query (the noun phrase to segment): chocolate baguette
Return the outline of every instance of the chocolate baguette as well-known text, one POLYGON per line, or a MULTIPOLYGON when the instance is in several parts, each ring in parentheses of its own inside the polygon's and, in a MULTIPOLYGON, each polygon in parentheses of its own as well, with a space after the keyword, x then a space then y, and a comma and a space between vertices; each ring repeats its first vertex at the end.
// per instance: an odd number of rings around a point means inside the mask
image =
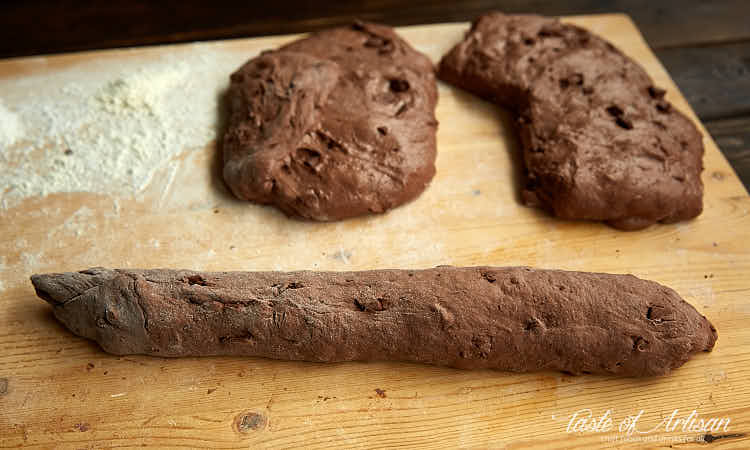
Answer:
POLYGON ((169 357, 215 355, 237 355, 322 362, 392 360, 424 363, 468 369, 490 368, 518 372, 542 370, 634 376, 663 375, 686 362, 693 353, 711 350, 718 335, 709 321, 669 288, 634 276, 532 269, 525 267, 440 267, 423 270, 376 270, 356 272, 198 272, 186 270, 137 270, 94 268, 79 272, 33 275, 31 279, 38 296, 53 305, 55 317, 76 334, 97 341, 105 351, 115 354, 144 354, 169 357))

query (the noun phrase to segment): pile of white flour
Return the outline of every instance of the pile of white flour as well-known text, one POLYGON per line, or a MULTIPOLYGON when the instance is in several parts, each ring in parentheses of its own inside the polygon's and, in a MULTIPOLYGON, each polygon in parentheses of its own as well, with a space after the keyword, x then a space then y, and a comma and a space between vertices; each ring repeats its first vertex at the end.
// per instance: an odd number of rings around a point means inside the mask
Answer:
POLYGON ((218 99, 228 84, 228 76, 241 63, 236 56, 201 50, 200 44, 194 44, 194 50, 143 65, 125 61, 121 64, 87 63, 50 75, 30 76, 0 83, 0 188, 0 208, 12 208, 25 198, 60 192, 86 192, 135 195, 148 185, 155 172, 181 153, 202 149, 217 137, 218 99))

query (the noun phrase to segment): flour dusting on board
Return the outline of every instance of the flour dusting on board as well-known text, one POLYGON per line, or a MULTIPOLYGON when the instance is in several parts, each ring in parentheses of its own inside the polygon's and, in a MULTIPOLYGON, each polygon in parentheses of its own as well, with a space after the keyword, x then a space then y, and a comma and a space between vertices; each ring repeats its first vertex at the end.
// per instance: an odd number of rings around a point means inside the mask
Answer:
POLYGON ((13 145, 23 134, 23 127, 17 115, 7 109, 4 104, 0 101, 0 155, 5 152, 6 147, 13 145))
POLYGON ((92 68, 86 65, 69 69, 63 74, 34 76, 17 82, 27 94, 12 104, 15 114, 0 105, 0 145, 4 146, 0 159, 2 208, 12 208, 25 198, 60 192, 89 192, 133 196, 145 188, 159 169, 180 164, 175 160, 178 155, 203 148, 216 138, 219 96, 228 83, 228 75, 239 64, 223 55, 204 51, 188 53, 179 58, 170 56, 147 64, 122 63, 92 68))

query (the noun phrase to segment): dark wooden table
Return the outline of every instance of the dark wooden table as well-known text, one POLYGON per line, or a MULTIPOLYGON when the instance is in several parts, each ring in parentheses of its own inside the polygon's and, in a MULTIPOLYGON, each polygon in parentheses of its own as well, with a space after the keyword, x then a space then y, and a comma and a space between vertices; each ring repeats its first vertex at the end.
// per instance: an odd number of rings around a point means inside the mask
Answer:
POLYGON ((549 15, 566 15, 617 12, 627 13, 633 18, 746 186, 750 188, 750 24, 750 1, 746 0, 475 0, 459 1, 437 0, 365 0, 349 2, 290 0, 260 1, 179 1, 113 0, 106 2, 82 2, 70 0, 30 1, 0 1, 0 58, 81 50, 310 31, 347 22, 357 18, 398 25, 471 20, 483 12, 495 9, 513 13, 531 12, 549 15))

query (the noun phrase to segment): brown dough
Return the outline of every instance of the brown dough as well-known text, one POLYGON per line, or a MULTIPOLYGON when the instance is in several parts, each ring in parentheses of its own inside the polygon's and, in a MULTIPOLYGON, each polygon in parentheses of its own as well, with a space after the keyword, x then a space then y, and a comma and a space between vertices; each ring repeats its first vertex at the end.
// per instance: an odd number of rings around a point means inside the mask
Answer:
POLYGON ((470 369, 488 368, 515 371, 555 370, 573 373, 601 373, 634 376, 662 375, 685 363, 693 353, 711 350, 718 335, 710 322, 669 288, 633 276, 531 269, 524 267, 476 267, 460 268, 443 266, 425 270, 377 270, 357 272, 227 272, 211 273, 182 270, 114 270, 97 268, 75 273, 33 275, 31 279, 39 296, 54 306, 55 316, 75 334, 97 341, 105 351, 116 354, 143 354, 164 356, 239 355, 322 362, 387 360, 416 362, 470 369))
POLYGON ((600 220, 622 229, 640 229, 657 222, 669 223, 692 218, 701 213, 703 188, 701 179, 703 148, 701 134, 687 117, 675 109, 664 98, 665 91, 657 87, 641 67, 605 40, 581 28, 540 16, 491 13, 478 18, 463 40, 444 56, 439 66, 439 78, 516 111, 527 177, 524 199, 527 204, 543 206, 561 218, 600 220))
POLYGON ((435 172, 437 122, 434 113, 437 100, 437 91, 433 65, 427 57, 413 49, 389 27, 358 22, 353 26, 323 31, 252 59, 231 76, 231 85, 228 93, 230 117, 223 144, 225 181, 237 197, 264 204, 274 204, 291 216, 323 221, 337 220, 369 213, 380 213, 413 199, 425 189, 435 172))

